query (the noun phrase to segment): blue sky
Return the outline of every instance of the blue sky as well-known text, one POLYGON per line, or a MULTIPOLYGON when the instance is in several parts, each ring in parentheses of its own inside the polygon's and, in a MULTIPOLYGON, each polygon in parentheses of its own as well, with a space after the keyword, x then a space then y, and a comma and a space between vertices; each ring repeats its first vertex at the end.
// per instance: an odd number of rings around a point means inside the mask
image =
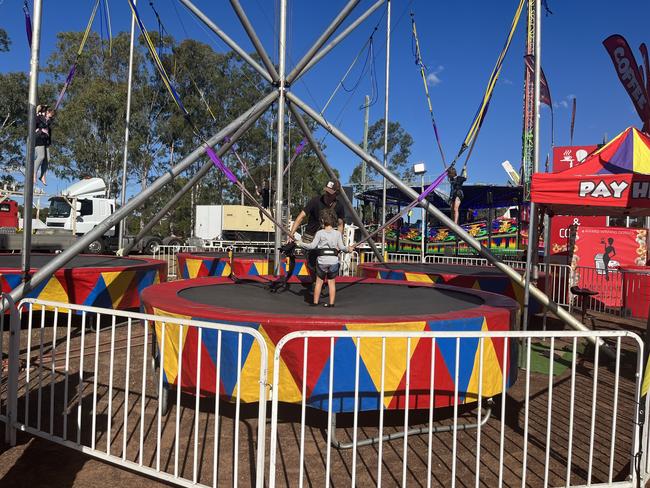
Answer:
MULTIPOLYGON (((443 146, 449 159, 456 153, 479 103, 489 75, 504 41, 517 4, 516 0, 447 2, 392 0, 391 66, 389 118, 400 122, 414 138, 412 162, 424 161, 432 177, 443 170, 434 139, 420 77, 412 57, 409 11, 415 11, 423 57, 430 70, 430 91, 443 146)), ((646 0, 612 0, 572 1, 548 0, 553 15, 543 17, 542 62, 554 102, 556 146, 568 144, 571 97, 577 97, 577 113, 574 144, 597 144, 606 135, 610 138, 630 125, 640 126, 638 116, 618 79, 601 41, 616 32, 627 38, 639 61, 638 46, 643 41, 650 43, 647 27, 650 16, 650 3, 646 0)), ((470 182, 504 183, 507 178, 500 163, 508 158, 518 169, 521 156, 523 61, 525 16, 524 12, 503 68, 490 108, 468 167, 470 182)), ((382 16, 381 8, 292 88, 299 96, 319 110, 382 16)), ((321 1, 289 0, 288 67, 296 63, 344 4, 343 0, 321 1)), ((91 8, 92 0, 45 0, 41 59, 45 60, 53 49, 57 31, 83 30, 91 8)), ((21 0, 0 0, 0 25, 8 31, 13 41, 11 52, 0 54, 1 71, 27 70, 29 62, 21 0)), ((365 75, 354 94, 340 92, 325 115, 334 121, 343 113, 339 127, 357 141, 361 141, 363 128, 363 96, 371 92, 370 78, 365 75)), ((241 0, 270 56, 278 56, 274 35, 277 0, 241 0)), ((202 9, 226 32, 250 52, 252 47, 226 0, 195 0, 196 5, 202 9)), ((384 93, 385 16, 375 37, 379 97, 370 114, 371 122, 383 117, 384 93)), ((331 136, 326 139, 328 159, 341 173, 345 182, 358 160, 331 136)), ((225 44, 198 24, 185 8, 177 3, 176 8, 190 36, 211 45, 218 50, 226 50, 225 44)), ((185 37, 171 0, 154 0, 168 30, 178 39, 185 37)), ((113 32, 129 30, 130 12, 126 0, 110 0, 113 32)), ((542 113, 541 141, 542 163, 550 149, 550 112, 546 107, 542 113)), ((157 25, 147 0, 139 0, 144 23, 153 31, 157 25)), ((363 0, 350 17, 355 18, 374 2, 363 0)), ((49 193, 68 184, 53 181, 48 187, 49 193)), ((349 85, 359 77, 356 69, 350 77, 349 85)))

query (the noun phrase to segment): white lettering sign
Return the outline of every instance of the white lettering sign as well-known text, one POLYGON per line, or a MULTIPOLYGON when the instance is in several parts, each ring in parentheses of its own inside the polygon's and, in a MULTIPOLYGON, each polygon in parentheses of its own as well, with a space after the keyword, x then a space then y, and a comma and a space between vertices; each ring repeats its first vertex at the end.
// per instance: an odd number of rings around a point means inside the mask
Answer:
MULTIPOLYGON (((602 180, 598 182, 588 181, 581 181, 579 185, 579 197, 608 198, 612 197, 618 199, 622 198, 623 192, 628 188, 629 184, 625 181, 618 182, 614 181, 609 184, 602 180)), ((648 191, 646 188, 646 195, 648 191)))

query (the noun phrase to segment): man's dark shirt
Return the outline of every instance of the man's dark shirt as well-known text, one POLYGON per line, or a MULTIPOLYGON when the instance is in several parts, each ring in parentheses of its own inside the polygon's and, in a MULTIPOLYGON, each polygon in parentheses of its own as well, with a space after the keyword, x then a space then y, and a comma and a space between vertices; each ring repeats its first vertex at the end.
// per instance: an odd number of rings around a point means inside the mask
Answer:
POLYGON ((312 198, 305 206, 303 210, 307 216, 308 220, 305 232, 313 236, 321 228, 320 219, 320 211, 323 209, 333 207, 338 218, 344 221, 345 213, 343 204, 337 199, 335 203, 331 206, 327 205, 324 201, 322 195, 312 198))

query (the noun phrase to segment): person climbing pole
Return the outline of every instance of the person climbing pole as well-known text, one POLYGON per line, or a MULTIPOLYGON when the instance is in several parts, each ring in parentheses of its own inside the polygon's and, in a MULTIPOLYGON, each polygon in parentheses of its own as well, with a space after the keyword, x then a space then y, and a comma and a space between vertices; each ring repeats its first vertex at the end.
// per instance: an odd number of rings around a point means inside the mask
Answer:
POLYGON ((46 176, 49 164, 49 147, 51 144, 52 124, 55 114, 54 110, 45 105, 38 105, 36 111, 36 126, 34 172, 34 185, 38 179, 46 186, 46 176), (40 168, 40 177, 37 176, 40 168))

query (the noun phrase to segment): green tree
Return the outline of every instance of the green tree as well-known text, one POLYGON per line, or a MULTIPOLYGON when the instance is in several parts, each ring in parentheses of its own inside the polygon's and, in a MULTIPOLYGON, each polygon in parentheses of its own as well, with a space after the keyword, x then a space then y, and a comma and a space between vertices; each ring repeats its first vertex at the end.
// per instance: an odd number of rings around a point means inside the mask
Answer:
MULTIPOLYGON (((388 128, 388 168, 402 178, 409 179, 412 177, 412 169, 409 161, 413 139, 411 135, 397 121, 393 122, 389 121, 388 128)), ((384 119, 380 119, 369 127, 368 136, 368 152, 381 162, 383 161, 384 136, 384 119)), ((354 168, 350 181, 358 185, 362 182, 361 174, 362 164, 360 163, 354 168)), ((369 182, 381 179, 381 176, 367 164, 367 170, 366 177, 369 182)))
POLYGON ((4 29, 0 28, 0 52, 5 52, 9 51, 11 43, 10 39, 7 33, 4 29))
POLYGON ((13 172, 24 165, 24 157, 25 141, 27 133, 25 129, 27 125, 27 112, 28 78, 26 73, 14 72, 0 74, 0 111, 0 159, 3 173, 13 172))

